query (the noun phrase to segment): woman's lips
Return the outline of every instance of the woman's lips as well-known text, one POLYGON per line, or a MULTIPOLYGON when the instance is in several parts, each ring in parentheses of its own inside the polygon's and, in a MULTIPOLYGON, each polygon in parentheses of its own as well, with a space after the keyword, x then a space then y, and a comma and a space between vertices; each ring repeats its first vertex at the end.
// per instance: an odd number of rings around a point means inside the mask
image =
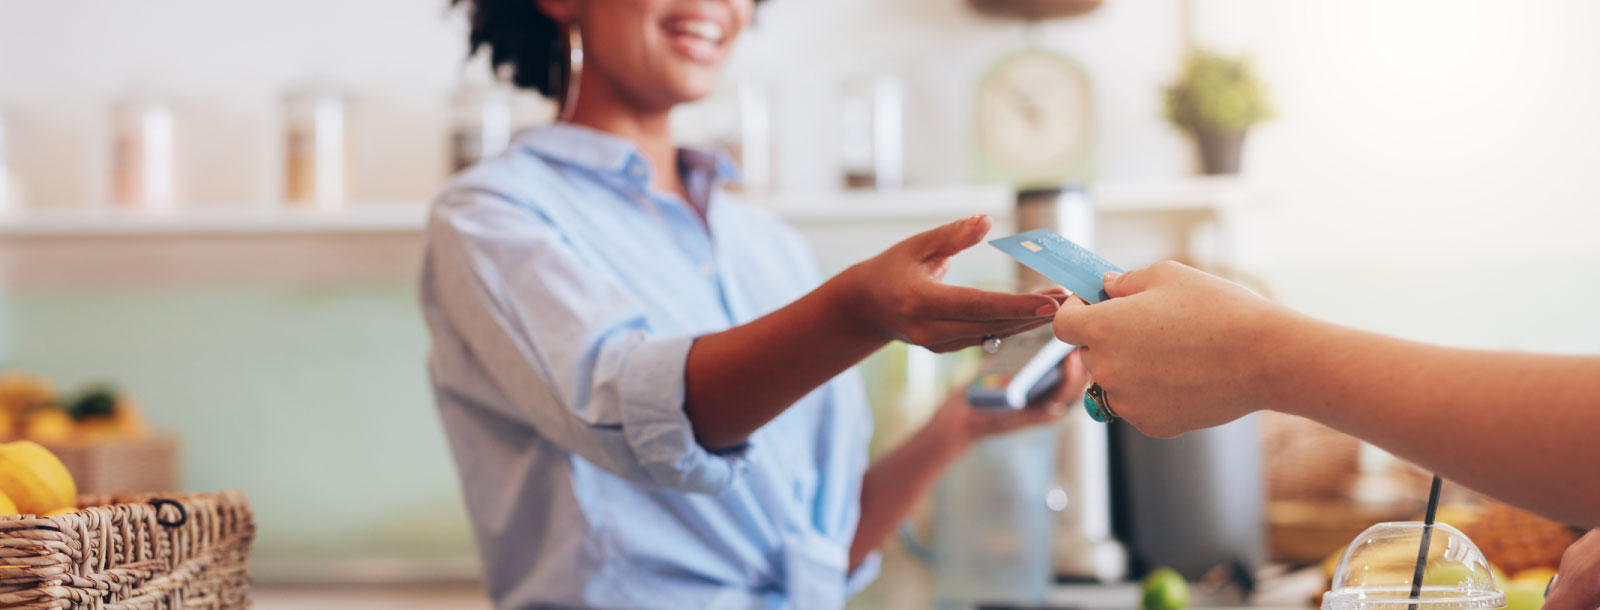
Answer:
POLYGON ((703 62, 714 62, 720 60, 724 53, 724 42, 726 38, 726 28, 712 20, 689 18, 669 19, 664 25, 668 39, 675 50, 692 60, 703 62))

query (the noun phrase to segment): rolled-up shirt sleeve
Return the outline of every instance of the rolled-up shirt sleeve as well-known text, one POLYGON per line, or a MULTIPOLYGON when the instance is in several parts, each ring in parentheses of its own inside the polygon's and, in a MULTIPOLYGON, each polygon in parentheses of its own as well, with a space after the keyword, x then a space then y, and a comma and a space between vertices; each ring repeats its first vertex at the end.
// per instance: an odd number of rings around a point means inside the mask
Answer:
POLYGON ((881 571, 882 559, 882 552, 874 550, 862 562, 847 574, 845 588, 847 597, 854 597, 876 581, 881 571))
POLYGON ((436 308, 506 400, 482 402, 503 416, 531 426, 552 443, 633 482, 715 494, 730 486, 744 467, 742 448, 713 453, 698 445, 685 411, 685 367, 695 336, 658 336, 649 325, 643 304, 566 240, 554 222, 535 208, 517 205, 489 192, 448 192, 434 207, 427 233, 425 277, 436 308))

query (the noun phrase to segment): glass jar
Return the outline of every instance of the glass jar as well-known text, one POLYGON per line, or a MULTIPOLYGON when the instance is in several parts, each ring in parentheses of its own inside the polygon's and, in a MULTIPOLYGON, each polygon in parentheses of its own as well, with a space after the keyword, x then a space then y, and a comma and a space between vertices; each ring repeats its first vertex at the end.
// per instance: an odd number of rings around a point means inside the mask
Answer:
POLYGON ((459 172, 503 151, 509 144, 512 132, 512 111, 510 94, 501 87, 477 85, 461 87, 451 100, 450 167, 451 173, 459 172))
POLYGON ((897 189, 904 185, 904 145, 903 134, 904 116, 903 89, 900 79, 886 75, 854 80, 847 83, 842 94, 840 158, 844 187, 851 188, 897 189))
POLYGON ((339 207, 346 201, 348 176, 348 152, 347 105, 340 94, 324 91, 305 91, 291 94, 285 98, 286 153, 285 160, 285 199, 290 205, 325 208, 339 207))
POLYGON ((0 215, 13 210, 17 205, 18 198, 15 193, 15 186, 13 185, 9 162, 5 112, 0 108, 0 215))
POLYGON ((117 102, 112 107, 113 141, 113 200, 118 207, 146 210, 165 210, 175 207, 176 158, 175 153, 175 120, 170 106, 158 100, 134 98, 117 102))
POLYGON ((740 169, 741 177, 739 189, 748 193, 768 193, 774 185, 773 134, 770 97, 764 85, 755 81, 745 80, 739 83, 737 89, 738 106, 737 110, 738 122, 737 134, 729 140, 725 147, 740 169))

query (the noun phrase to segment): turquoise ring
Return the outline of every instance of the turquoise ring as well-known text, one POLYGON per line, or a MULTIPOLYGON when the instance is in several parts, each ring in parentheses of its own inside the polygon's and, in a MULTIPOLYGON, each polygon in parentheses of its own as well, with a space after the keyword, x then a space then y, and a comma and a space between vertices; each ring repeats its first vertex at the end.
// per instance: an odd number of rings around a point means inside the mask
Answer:
POLYGON ((1084 396, 1083 400, 1086 411, 1093 420, 1100 423, 1108 423, 1114 421, 1120 417, 1110 408, 1105 392, 1097 382, 1089 387, 1084 396))

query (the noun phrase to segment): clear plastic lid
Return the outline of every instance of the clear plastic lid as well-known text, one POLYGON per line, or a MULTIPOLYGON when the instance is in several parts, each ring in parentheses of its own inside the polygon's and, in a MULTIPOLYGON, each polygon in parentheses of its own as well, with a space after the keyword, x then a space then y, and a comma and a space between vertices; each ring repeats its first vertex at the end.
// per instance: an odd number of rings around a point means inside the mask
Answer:
POLYGON ((1497 585, 1488 562, 1475 544, 1457 529, 1439 522, 1432 526, 1421 585, 1416 598, 1412 599, 1412 586, 1425 526, 1420 522, 1388 522, 1372 526, 1353 540, 1342 556, 1333 577, 1332 588, 1323 598, 1322 610, 1469 610, 1506 608, 1506 598, 1497 585))

